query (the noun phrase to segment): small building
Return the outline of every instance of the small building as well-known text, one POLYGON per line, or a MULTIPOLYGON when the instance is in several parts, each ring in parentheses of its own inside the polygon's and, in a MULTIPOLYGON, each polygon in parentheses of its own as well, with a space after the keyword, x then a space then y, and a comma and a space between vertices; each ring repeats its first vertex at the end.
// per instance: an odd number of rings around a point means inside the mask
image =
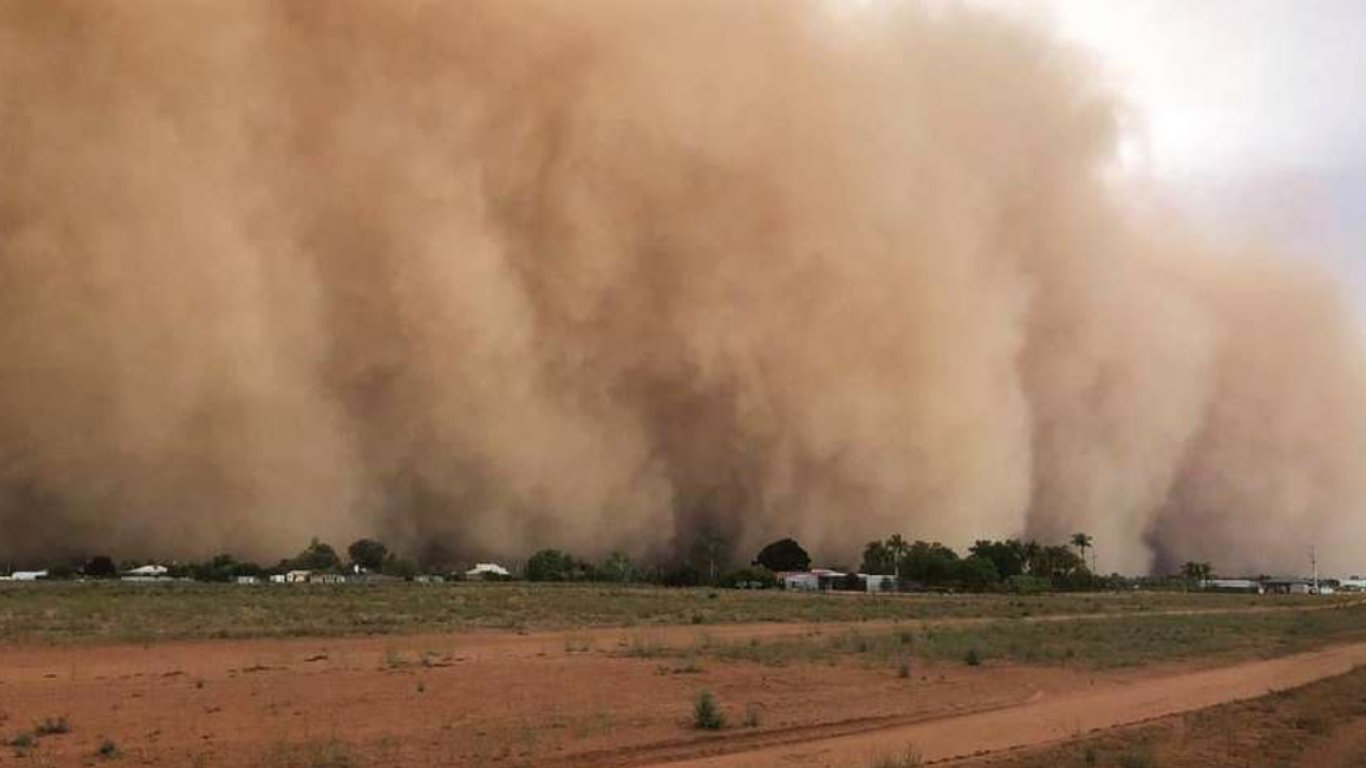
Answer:
POLYGON ((241 585, 252 585, 260 583, 259 577, 252 575, 239 575, 235 577, 235 583, 241 585))
POLYGON ((1251 579, 1207 579, 1200 582, 1200 588, 1207 591, 1226 592, 1237 592, 1263 594, 1266 590, 1261 582, 1251 579))
POLYGON ((779 572, 777 576, 783 588, 788 590, 805 591, 816 591, 820 589, 819 577, 813 572, 779 572))
POLYGON ((284 574, 283 581, 286 583, 305 583, 309 581, 313 573, 309 570, 291 570, 284 574))
POLYGON ((466 578, 473 580, 496 579, 504 579, 512 577, 510 571, 502 566, 495 563, 477 563, 473 568, 465 572, 466 578))
POLYGON ((870 593, 882 593, 895 591, 897 587, 897 577, 893 575, 869 574, 859 574, 860 578, 864 580, 866 591, 870 593))
POLYGON ((43 580, 48 578, 48 572, 46 569, 37 571, 16 571, 11 574, 10 580, 28 582, 43 580))
POLYGON ((287 582, 287 574, 271 574, 269 578, 270 583, 278 583, 282 584, 287 582))
POLYGON ((1261 583, 1269 594, 1332 594, 1339 583, 1334 579, 1323 578, 1317 580, 1309 578, 1270 578, 1261 583))
POLYGON ((817 577, 819 589, 824 590, 829 590, 840 589, 848 578, 848 574, 830 569, 819 568, 812 569, 811 573, 817 577))
POLYGON ((1338 590, 1345 592, 1366 592, 1366 579, 1363 579, 1358 576, 1352 576, 1351 578, 1343 579, 1339 581, 1338 590))
POLYGON ((423 583, 440 584, 445 582, 445 577, 434 574, 420 574, 414 577, 414 581, 418 583, 423 583))
POLYGON ((324 572, 311 572, 306 580, 308 583, 321 584, 339 584, 344 583, 348 580, 344 574, 324 572))
POLYGON ((151 577, 153 578, 166 576, 170 571, 167 567, 157 564, 150 564, 131 569, 125 572, 124 576, 143 577, 151 577))

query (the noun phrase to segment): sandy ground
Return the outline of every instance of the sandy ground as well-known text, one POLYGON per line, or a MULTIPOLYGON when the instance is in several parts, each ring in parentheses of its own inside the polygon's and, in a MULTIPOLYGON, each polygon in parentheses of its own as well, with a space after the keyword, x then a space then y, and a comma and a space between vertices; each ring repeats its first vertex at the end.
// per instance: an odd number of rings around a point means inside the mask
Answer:
POLYGON ((329 750, 348 756, 350 765, 473 766, 831 766, 861 768, 874 755, 914 745, 925 757, 935 759, 1042 742, 1296 685, 1366 662, 1366 643, 1213 671, 1169 666, 1101 673, 1058 667, 917 665, 907 680, 890 669, 868 669, 848 664, 775 667, 701 659, 696 670, 677 657, 632 657, 632 649, 839 631, 848 627, 783 624, 600 630, 530 634, 489 633, 353 639, 171 643, 148 646, 22 647, 0 650, 0 732, 8 738, 46 718, 66 717, 71 732, 41 738, 31 751, 0 750, 0 765, 95 765, 100 744, 110 740, 121 755, 110 764, 173 766, 318 766, 329 750), (713 691, 735 726, 715 735, 689 729, 692 700, 703 689, 713 691), (742 726, 748 711, 759 721, 756 727, 742 726))

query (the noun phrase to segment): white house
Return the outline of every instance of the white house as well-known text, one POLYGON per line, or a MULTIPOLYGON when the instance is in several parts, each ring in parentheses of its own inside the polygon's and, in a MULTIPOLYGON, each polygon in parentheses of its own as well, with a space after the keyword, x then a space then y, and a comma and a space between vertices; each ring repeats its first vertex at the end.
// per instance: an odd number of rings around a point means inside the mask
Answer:
POLYGON ((483 579, 491 577, 500 578, 506 578, 511 576, 510 571, 502 566, 494 563, 477 563, 473 568, 465 572, 466 577, 470 579, 483 579))
POLYGON ((895 591, 897 586, 896 581, 896 576, 892 575, 864 574, 859 575, 864 581, 866 587, 866 591, 872 593, 878 593, 895 591))
POLYGON ((816 573, 808 572, 783 572, 778 574, 780 580, 784 589, 806 591, 817 591, 820 587, 819 577, 816 573))
POLYGON ((136 581, 143 580, 152 580, 166 578, 169 571, 167 567, 156 564, 150 564, 128 570, 123 574, 122 579, 136 581))
POLYGON ((292 570, 284 574, 284 582, 289 583, 304 583, 309 581, 312 572, 308 570, 292 570))
POLYGON ((11 574, 10 580, 15 581, 35 581, 48 578, 48 570, 41 570, 39 571, 16 571, 11 574))

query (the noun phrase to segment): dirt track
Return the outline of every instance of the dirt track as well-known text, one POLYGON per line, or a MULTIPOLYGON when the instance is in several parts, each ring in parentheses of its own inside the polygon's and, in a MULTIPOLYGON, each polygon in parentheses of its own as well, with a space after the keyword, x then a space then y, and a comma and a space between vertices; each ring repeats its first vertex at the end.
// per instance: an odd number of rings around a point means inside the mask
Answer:
POLYGON ((1063 740, 1092 730, 1110 728, 1253 697, 1345 673, 1366 662, 1366 642, 1276 659, 1147 679, 1120 686, 1108 686, 1051 697, 1042 694, 1025 703, 994 710, 881 729, 867 733, 809 741, 720 756, 654 763, 675 768, 729 768, 733 766, 801 766, 840 768, 862 765, 880 755, 897 755, 911 747, 929 762, 1063 740))
MULTIPOLYGON (((818 664, 775 667, 701 660, 700 668, 686 670, 678 657, 631 653, 634 647, 764 639, 878 626, 864 623, 853 625, 779 624, 591 630, 527 634, 485 632, 401 637, 204 642, 85 647, 13 647, 0 650, 0 734, 8 737, 45 717, 67 716, 72 733, 42 739, 31 755, 42 765, 86 765, 103 738, 116 741, 126 763, 165 766, 306 766, 315 762, 291 753, 297 745, 342 744, 355 765, 472 766, 533 764, 541 768, 655 766, 864 766, 873 755, 903 751, 911 743, 927 758, 937 759, 1042 742, 1301 684, 1366 662, 1366 644, 1221 669, 1194 671, 1186 664, 1099 673, 1078 668, 917 664, 911 680, 900 679, 892 670, 818 664), (687 728, 692 697, 701 689, 713 690, 736 724, 749 707, 759 714, 762 724, 708 735, 687 728)), ((0 765, 24 764, 4 750, 0 765)))

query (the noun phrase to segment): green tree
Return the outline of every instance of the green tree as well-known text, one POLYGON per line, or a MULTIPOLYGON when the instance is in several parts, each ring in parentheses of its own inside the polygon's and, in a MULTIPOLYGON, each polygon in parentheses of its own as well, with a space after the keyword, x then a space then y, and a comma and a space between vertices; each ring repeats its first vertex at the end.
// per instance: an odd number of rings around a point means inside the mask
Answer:
POLYGON ((385 575, 408 580, 413 580, 419 571, 416 563, 410 559, 399 557, 392 553, 388 553, 382 564, 378 569, 385 575))
POLYGON ((340 569, 341 561, 334 549, 329 545, 314 537, 308 546, 294 558, 287 562, 287 566, 294 569, 318 571, 334 571, 340 569))
POLYGON ((805 571, 810 567, 811 559, 806 550, 795 540, 791 538, 783 538, 767 545, 760 551, 754 560, 754 564, 760 565, 772 572, 795 571, 805 571))
POLYGON ((1208 562, 1194 561, 1188 561, 1183 565, 1182 574, 1193 585, 1210 579, 1213 573, 1211 564, 1208 562))
POLYGON ((954 551, 938 542, 927 542, 918 540, 909 546, 901 561, 900 574, 906 578, 922 582, 927 585, 942 585, 954 580, 957 576, 959 557, 954 551))
POLYGON ((630 557, 618 551, 614 551, 605 559, 599 568, 599 572, 603 580, 617 582, 628 582, 640 580, 640 573, 630 557))
POLYGON ((867 544, 864 550, 860 571, 869 574, 887 575, 897 573, 896 557, 884 541, 872 541, 867 544))
POLYGON ((112 558, 108 556, 101 555, 91 558, 85 565, 83 569, 83 574, 88 577, 95 578, 115 578, 118 574, 118 570, 112 558))
POLYGON ((1015 576, 1021 575, 1024 571, 1025 564, 1021 553, 1021 546, 1018 540, 999 541, 985 540, 978 540, 969 550, 970 556, 983 557, 991 561, 999 577, 1005 579, 1015 576))
POLYGON ((958 579, 966 589, 974 591, 986 591, 998 583, 1000 578, 995 565, 991 559, 978 555, 972 555, 958 563, 958 579))
POLYGON ((691 565, 703 576, 706 584, 714 585, 718 583, 721 571, 730 559, 730 545, 726 538, 713 528, 706 528, 698 533, 692 544, 689 559, 691 565))
POLYGON ((903 575, 901 570, 903 561, 909 552, 910 546, 900 534, 894 534, 887 539, 885 547, 891 553, 893 560, 893 570, 895 575, 900 579, 903 575))
POLYGON ((591 569, 584 563, 557 549, 545 549, 535 553, 528 559, 525 569, 525 577, 530 581, 540 581, 555 582, 583 580, 589 576, 591 569))
POLYGON ((363 538, 352 543, 347 550, 351 562, 367 571, 376 572, 381 570, 384 566, 389 553, 387 547, 382 543, 376 540, 363 538))

